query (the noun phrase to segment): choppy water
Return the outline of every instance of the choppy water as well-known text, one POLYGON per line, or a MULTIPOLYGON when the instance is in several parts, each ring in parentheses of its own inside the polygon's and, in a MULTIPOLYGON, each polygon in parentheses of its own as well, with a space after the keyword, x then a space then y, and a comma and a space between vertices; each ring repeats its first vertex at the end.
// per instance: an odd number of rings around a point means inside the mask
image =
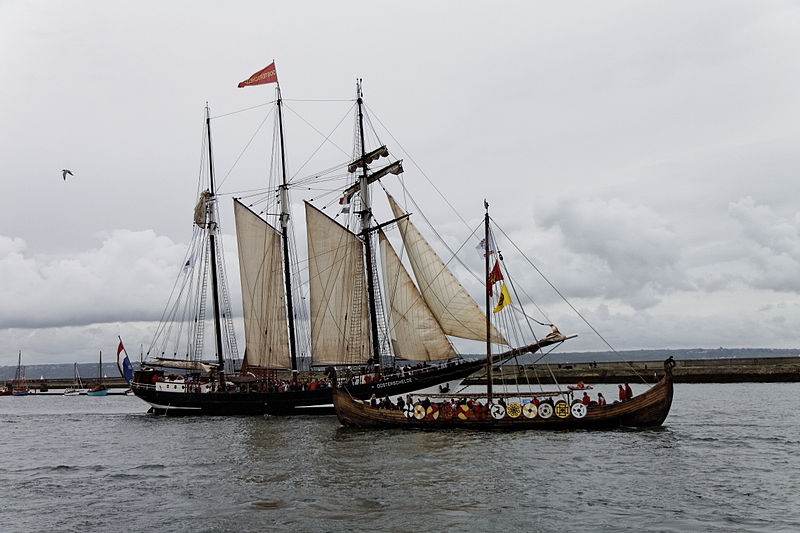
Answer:
MULTIPOLYGON (((800 531, 800 423, 799 384, 727 384, 723 385, 677 385, 672 411, 663 428, 642 430, 498 433, 369 431, 340 428, 336 417, 260 418, 159 418, 145 415, 146 405, 135 397, 109 396, 104 398, 46 396, 0 397, 0 530, 5 531, 502 531, 725 531, 800 531)), ((613 399, 616 386, 599 389, 613 399)))

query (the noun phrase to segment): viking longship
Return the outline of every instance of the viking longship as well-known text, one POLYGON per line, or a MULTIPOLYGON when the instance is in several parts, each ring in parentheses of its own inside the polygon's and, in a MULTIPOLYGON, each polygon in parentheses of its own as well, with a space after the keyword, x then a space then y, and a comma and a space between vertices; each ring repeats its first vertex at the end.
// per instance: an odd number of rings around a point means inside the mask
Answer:
MULTIPOLYGON (((483 392, 413 395, 408 395, 406 400, 365 401, 351 394, 347 383, 337 379, 335 367, 329 369, 334 385, 333 400, 336 413, 342 425, 360 427, 391 427, 433 429, 456 428, 492 430, 539 429, 604 429, 624 426, 637 427, 660 426, 670 411, 673 394, 673 381, 672 370, 675 364, 671 357, 664 362, 664 377, 643 394, 609 404, 601 405, 573 397, 575 386, 551 390, 533 387, 512 387, 512 390, 495 391, 493 385, 493 370, 496 360, 492 355, 494 329, 490 318, 509 311, 513 303, 504 282, 491 313, 492 286, 509 276, 489 267, 491 235, 487 203, 484 226, 486 296, 485 301, 486 388, 483 392)), ((502 358, 525 352, 534 352, 544 347, 542 343, 502 354, 502 358)), ((413 246, 413 239, 408 239, 408 230, 402 233, 406 247, 413 246)), ((564 335, 558 335, 558 340, 564 340, 564 335)))

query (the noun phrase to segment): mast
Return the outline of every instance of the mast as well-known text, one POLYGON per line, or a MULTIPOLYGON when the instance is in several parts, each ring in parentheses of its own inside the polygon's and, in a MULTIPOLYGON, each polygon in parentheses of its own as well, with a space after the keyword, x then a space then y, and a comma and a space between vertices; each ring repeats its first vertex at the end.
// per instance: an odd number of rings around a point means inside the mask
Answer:
POLYGON ((492 399, 492 387, 493 383, 492 368, 491 343, 491 325, 489 312, 490 308, 490 298, 488 290, 489 274, 489 227, 488 202, 484 199, 485 213, 485 218, 484 222, 485 236, 484 242, 485 268, 484 286, 485 296, 486 330, 487 373, 487 404, 491 405, 492 399))
POLYGON ((372 358, 379 367, 381 363, 375 297, 375 287, 373 275, 373 255, 369 230, 371 211, 371 205, 369 191, 368 170, 366 154, 363 121, 363 103, 361 87, 361 79, 357 83, 357 95, 359 132, 361 148, 362 174, 359 178, 360 194, 362 200, 361 223, 365 257, 366 278, 368 294, 368 305, 372 343, 372 358))
POLYGON ((210 257, 212 284, 212 298, 214 314, 215 338, 220 379, 220 388, 225 389, 224 360, 222 345, 222 328, 219 309, 219 294, 216 255, 216 243, 215 241, 217 226, 213 204, 215 199, 214 171, 211 140, 210 111, 208 105, 206 107, 206 118, 208 145, 210 189, 210 197, 208 201, 211 205, 207 212, 208 218, 210 257))
POLYGON ((282 182, 280 189, 280 200, 281 208, 280 217, 283 251, 285 288, 288 322, 292 376, 296 377, 298 370, 293 305, 290 269, 288 224, 290 217, 288 203, 288 187, 286 171, 284 138, 282 116, 282 98, 279 84, 277 84, 277 102, 280 140, 281 156, 282 182))

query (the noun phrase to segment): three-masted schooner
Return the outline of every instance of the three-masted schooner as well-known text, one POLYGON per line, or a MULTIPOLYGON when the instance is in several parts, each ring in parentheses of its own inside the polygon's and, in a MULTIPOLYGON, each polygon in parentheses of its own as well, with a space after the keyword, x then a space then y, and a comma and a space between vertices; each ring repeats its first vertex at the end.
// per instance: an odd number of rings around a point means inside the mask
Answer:
MULTIPOLYGON (((460 380, 483 366, 483 361, 462 359, 454 350, 446 335, 483 340, 481 311, 421 236, 416 239, 419 258, 411 261, 423 294, 417 290, 381 230, 388 224, 398 224, 410 232, 415 231, 400 213, 388 223, 376 224, 371 210, 370 185, 387 175, 402 173, 401 160, 373 171, 369 165, 390 154, 385 146, 367 152, 364 137, 363 102, 359 83, 356 106, 359 137, 356 156, 347 166, 348 174, 355 177, 342 193, 344 201, 359 206, 357 232, 343 226, 306 201, 310 346, 311 365, 336 365, 349 383, 350 393, 359 398, 392 396, 460 380), (379 240, 387 304, 384 310, 378 278, 374 240, 379 240), (397 365, 398 359, 418 364, 397 365)), ((229 360, 236 357, 236 345, 219 246, 217 205, 211 149, 211 117, 206 109, 209 184, 201 194, 195 210, 195 230, 199 238, 183 269, 198 269, 206 276, 192 285, 185 283, 176 293, 199 292, 192 311, 178 316, 178 322, 189 323, 187 358, 156 357, 143 362, 131 383, 132 392, 149 403, 155 413, 235 415, 250 414, 333 413, 331 389, 327 382, 315 379, 302 385, 298 383, 299 364, 293 271, 290 266, 288 186, 283 141, 282 101, 278 85, 276 101, 281 160, 282 182, 277 191, 280 199, 279 228, 273 226, 239 200, 233 200, 241 276, 246 348, 241 366, 231 368, 229 360), (203 357, 202 337, 209 291, 213 315, 215 362, 203 357), (278 371, 292 371, 289 379, 279 379, 278 371)), ((541 340, 542 346, 562 341, 564 337, 541 340)), ((501 333, 493 330, 492 339, 504 343, 501 333)))

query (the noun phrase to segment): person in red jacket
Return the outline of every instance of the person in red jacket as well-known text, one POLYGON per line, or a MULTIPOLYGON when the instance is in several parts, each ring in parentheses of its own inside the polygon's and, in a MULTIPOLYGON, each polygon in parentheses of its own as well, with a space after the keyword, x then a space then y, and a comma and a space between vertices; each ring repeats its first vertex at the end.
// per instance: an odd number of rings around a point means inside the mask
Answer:
POLYGON ((631 387, 626 382, 625 387, 625 397, 626 399, 630 399, 633 397, 633 393, 631 387))
POLYGON ((619 384, 621 385, 618 385, 619 391, 619 399, 620 401, 624 401, 626 398, 626 393, 624 387, 623 389, 623 385, 619 384))
POLYGON ((583 405, 588 406, 589 406, 591 401, 589 396, 585 391, 583 394, 582 401, 583 405))

